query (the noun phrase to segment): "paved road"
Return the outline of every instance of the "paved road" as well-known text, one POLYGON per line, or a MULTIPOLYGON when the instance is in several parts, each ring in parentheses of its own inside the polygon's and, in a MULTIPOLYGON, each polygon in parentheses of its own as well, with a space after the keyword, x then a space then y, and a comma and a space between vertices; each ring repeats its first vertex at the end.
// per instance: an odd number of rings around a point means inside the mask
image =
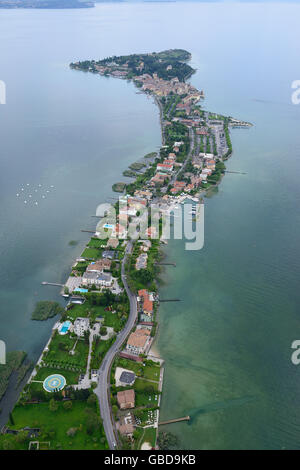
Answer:
POLYGON ((104 428, 109 446, 112 450, 116 448, 117 444, 114 430, 115 430, 111 417, 111 412, 109 396, 110 394, 109 390, 110 384, 110 368, 116 354, 119 350, 136 322, 137 316, 137 305, 136 296, 132 294, 128 286, 125 273, 125 264, 128 254, 131 253, 132 247, 132 242, 129 241, 127 245, 125 254, 122 265, 122 280, 130 302, 130 312, 128 320, 123 330, 118 335, 116 340, 107 353, 98 372, 99 376, 98 385, 95 391, 99 401, 101 415, 103 422, 104 428))

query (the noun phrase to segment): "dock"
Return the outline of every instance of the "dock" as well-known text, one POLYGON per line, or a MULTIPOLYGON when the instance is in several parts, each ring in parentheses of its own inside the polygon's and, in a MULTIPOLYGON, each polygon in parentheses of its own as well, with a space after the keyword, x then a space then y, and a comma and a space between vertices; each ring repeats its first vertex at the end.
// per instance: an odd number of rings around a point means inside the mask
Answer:
POLYGON ((157 265, 164 266, 172 266, 176 267, 176 263, 172 262, 159 262, 161 263, 157 263, 157 265))
POLYGON ((160 299, 160 302, 177 302, 181 301, 181 299, 160 299))
POLYGON ((159 426, 164 425, 170 424, 178 422, 186 421, 190 421, 190 416, 184 416, 186 417, 177 418, 164 421, 158 423, 159 426))
POLYGON ((58 287, 64 287, 64 284, 56 283, 48 282, 44 281, 40 284, 45 285, 46 285, 58 287))

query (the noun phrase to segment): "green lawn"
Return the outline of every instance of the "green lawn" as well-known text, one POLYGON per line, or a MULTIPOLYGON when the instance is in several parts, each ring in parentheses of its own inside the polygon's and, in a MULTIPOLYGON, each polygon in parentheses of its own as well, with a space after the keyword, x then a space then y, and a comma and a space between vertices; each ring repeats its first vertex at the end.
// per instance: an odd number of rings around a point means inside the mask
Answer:
POLYGON ((91 365, 91 369, 99 369, 102 361, 106 353, 109 349, 111 345, 111 340, 105 340, 107 341, 100 340, 98 344, 95 349, 95 353, 93 357, 92 358, 91 365))
POLYGON ((53 338, 49 346, 49 351, 43 358, 45 362, 59 361, 60 363, 71 364, 81 368, 85 368, 86 366, 89 348, 89 345, 84 342, 84 340, 80 339, 72 338, 68 335, 60 335, 56 333, 53 338), (75 354, 71 355, 69 352, 75 344, 77 340, 75 351, 75 354))
POLYGON ((107 240, 109 239, 104 240, 96 238, 91 238, 90 242, 86 245, 90 248, 105 248, 107 243, 107 240))
POLYGON ((136 379, 136 380, 133 387, 135 389, 136 393, 136 407, 145 406, 157 406, 158 402, 158 384, 150 382, 140 379, 136 379), (152 388, 153 392, 148 391, 152 388), (157 400, 155 400, 155 395, 157 398, 157 400))
POLYGON ((99 259, 101 258, 102 250, 95 248, 86 248, 83 252, 81 256, 84 258, 91 259, 99 259))
POLYGON ((140 363, 122 358, 118 358, 117 366, 122 367, 126 369, 132 370, 138 376, 139 376, 152 380, 159 381, 160 373, 160 367, 159 365, 155 365, 153 364, 144 366, 140 363))
MULTIPOLYGON (((33 404, 22 406, 16 406, 13 412, 13 417, 15 425, 10 427, 14 429, 20 429, 26 426, 33 427, 39 427, 41 430, 40 441, 50 441, 50 449, 79 450, 99 450, 107 448, 103 428, 101 423, 90 435, 87 433, 86 420, 89 412, 97 412, 96 404, 87 406, 86 401, 73 401, 71 410, 64 410, 62 402, 58 402, 58 411, 49 411, 49 403, 33 404), (66 435, 67 431, 71 428, 77 428, 76 436, 70 437, 66 435)), ((4 440, 9 440, 14 441, 14 436, 4 436, 0 435, 0 447, 4 440)), ((20 444, 15 444, 15 447, 21 449, 28 449, 28 440, 24 443, 20 444)))
POLYGON ((64 376, 68 385, 73 385, 78 383, 78 379, 79 373, 77 372, 72 371, 58 368, 46 367, 41 367, 38 371, 37 375, 33 379, 39 381, 44 381, 49 375, 58 374, 60 374, 64 376))
POLYGON ((93 305, 87 301, 82 305, 74 305, 74 307, 68 310, 67 314, 69 319, 73 321, 78 317, 89 317, 91 321, 95 321, 96 318, 100 316, 104 318, 103 326, 113 327, 116 331, 120 331, 122 324, 121 320, 118 318, 118 314, 110 311, 105 311, 105 307, 101 306, 93 305))
POLYGON ((156 438, 157 430, 154 428, 146 428, 144 434, 143 439, 142 437, 141 445, 145 442, 149 442, 149 443, 153 449, 154 448, 156 443, 156 438))

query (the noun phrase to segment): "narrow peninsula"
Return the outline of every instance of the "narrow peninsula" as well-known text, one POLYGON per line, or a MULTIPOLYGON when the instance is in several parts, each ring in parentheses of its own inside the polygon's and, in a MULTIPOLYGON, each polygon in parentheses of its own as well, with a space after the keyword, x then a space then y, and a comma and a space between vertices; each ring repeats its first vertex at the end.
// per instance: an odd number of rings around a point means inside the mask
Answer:
MULTIPOLYGON (((230 128, 252 126, 247 122, 204 110, 202 106, 204 92, 197 89, 187 81, 195 71, 189 64, 192 55, 185 50, 175 49, 157 53, 139 54, 70 63, 70 69, 128 80, 134 82, 138 93, 146 93, 153 97, 160 110, 162 145, 159 151, 147 154, 123 172, 124 181, 116 182, 112 188, 122 195, 112 208, 117 216, 117 222, 107 214, 103 219, 97 214, 100 221, 80 257, 76 260, 61 292, 68 304, 53 328, 51 336, 11 415, 11 419, 0 437, 0 446, 8 448, 93 449, 165 449, 180 446, 180 437, 164 431, 164 424, 189 420, 189 416, 170 416, 168 421, 160 422, 160 406, 163 387, 164 362, 155 352, 153 345, 158 329, 158 312, 161 301, 159 294, 159 278, 163 263, 162 245, 167 242, 162 237, 162 225, 157 229, 151 218, 144 237, 136 239, 128 236, 128 222, 138 222, 154 202, 163 212, 184 203, 187 198, 198 204, 204 194, 219 184, 226 171, 225 163, 232 153, 230 128), (24 428, 34 430, 34 439, 24 435, 24 428)), ((39 305, 34 318, 43 319, 61 311, 52 309, 52 304, 39 305)))

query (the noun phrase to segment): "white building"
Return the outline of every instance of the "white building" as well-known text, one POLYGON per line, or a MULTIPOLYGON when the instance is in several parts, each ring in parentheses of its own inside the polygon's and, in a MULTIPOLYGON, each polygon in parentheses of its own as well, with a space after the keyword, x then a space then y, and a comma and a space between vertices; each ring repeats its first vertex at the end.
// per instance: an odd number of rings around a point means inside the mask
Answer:
POLYGON ((86 286, 90 286, 92 285, 104 287, 111 287, 113 280, 113 279, 110 273, 100 273, 100 274, 96 272, 85 272, 82 278, 82 284, 86 286))
POLYGON ((88 318, 84 318, 78 317, 75 321, 73 330, 76 335, 80 337, 84 336, 85 331, 88 331, 90 326, 90 323, 88 318))

